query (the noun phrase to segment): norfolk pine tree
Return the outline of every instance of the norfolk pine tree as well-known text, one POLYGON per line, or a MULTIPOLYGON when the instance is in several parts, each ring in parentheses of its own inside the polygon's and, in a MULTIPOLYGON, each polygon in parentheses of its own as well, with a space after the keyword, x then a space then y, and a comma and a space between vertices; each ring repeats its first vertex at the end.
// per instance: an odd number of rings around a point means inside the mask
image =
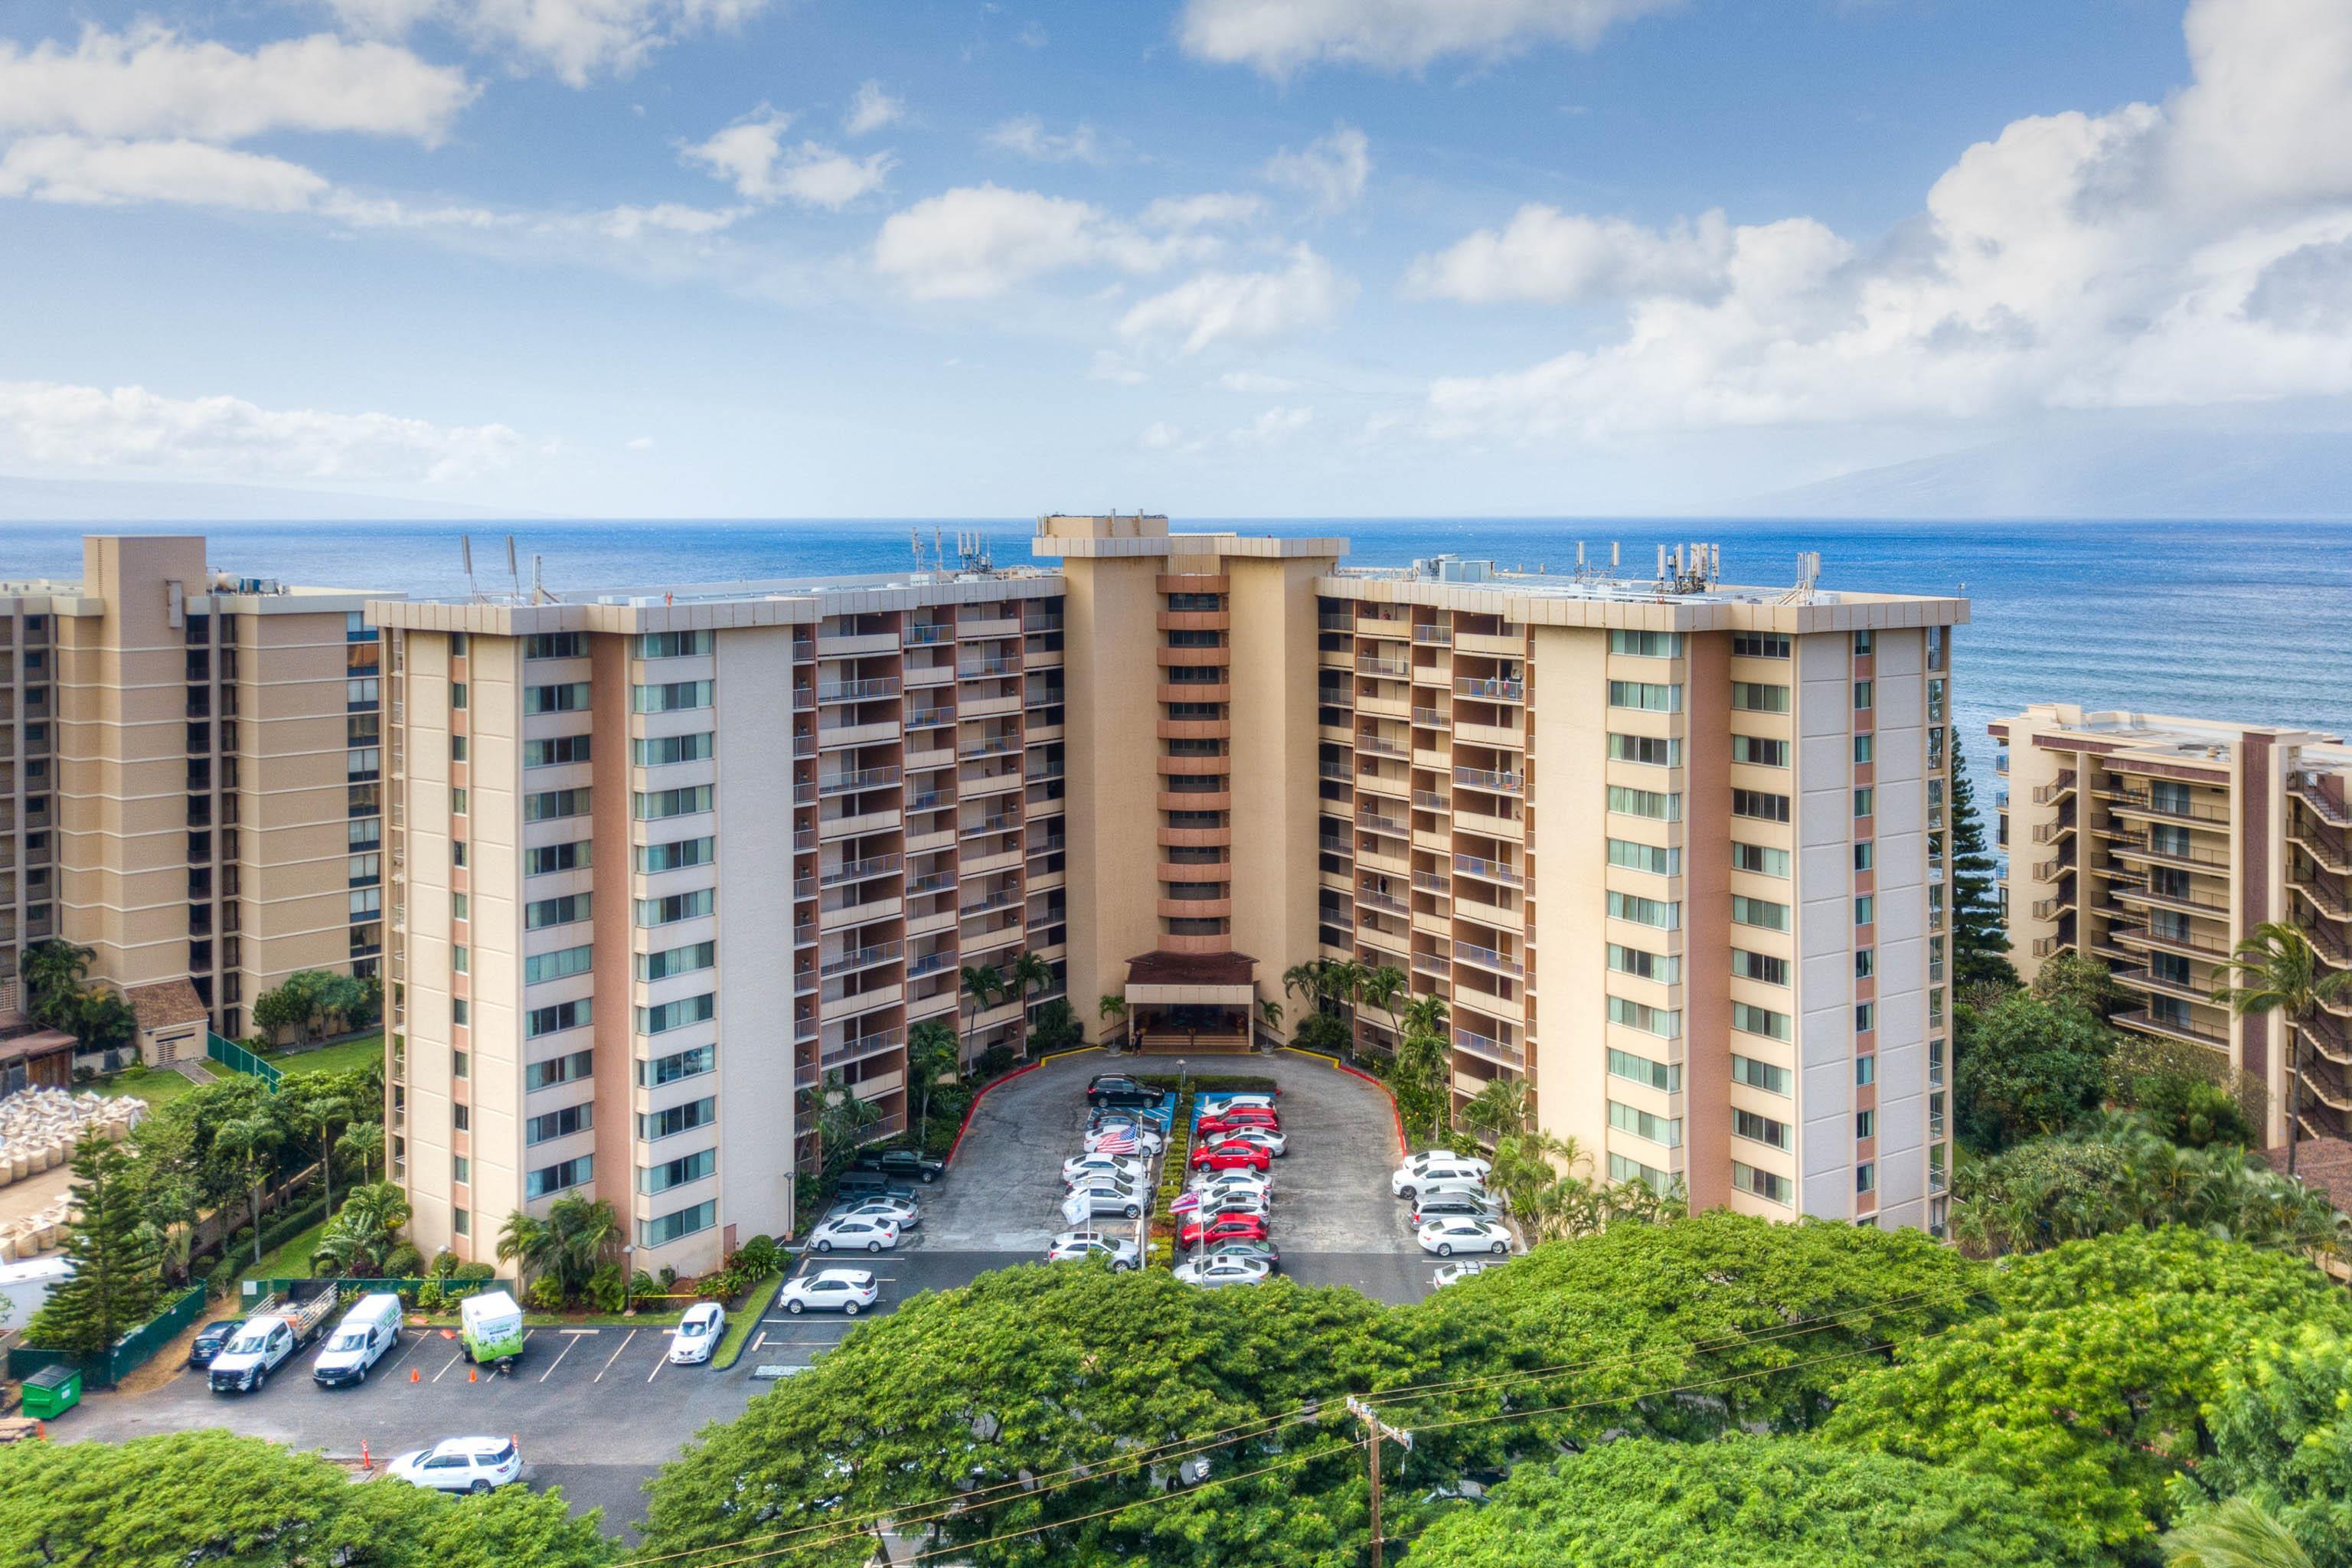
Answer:
POLYGON ((86 1355, 100 1353, 153 1316, 163 1290, 159 1253, 136 1200, 130 1156, 98 1135, 89 1133, 77 1144, 72 1162, 73 1199, 81 1217, 72 1226, 66 1250, 73 1268, 72 1277, 57 1286, 27 1328, 26 1340, 33 1345, 86 1355))

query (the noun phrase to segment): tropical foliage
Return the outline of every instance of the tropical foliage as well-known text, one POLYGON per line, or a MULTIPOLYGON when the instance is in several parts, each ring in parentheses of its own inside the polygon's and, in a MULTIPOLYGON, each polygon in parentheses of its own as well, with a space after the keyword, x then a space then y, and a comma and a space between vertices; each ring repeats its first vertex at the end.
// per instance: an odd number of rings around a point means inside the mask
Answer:
POLYGON ((395 1183, 376 1183, 353 1189, 341 1211, 326 1226, 314 1247, 310 1264, 313 1275, 350 1278, 402 1278, 413 1276, 420 1261, 415 1248, 402 1240, 400 1233, 412 1215, 404 1191, 395 1183))
POLYGON ((2106 1083, 2106 1064, 2115 1047, 2115 1036, 2095 1014, 2063 1001, 2053 1002, 2025 991, 2013 991, 1962 1020, 1962 1042, 1955 1074, 1961 1137, 1972 1147, 1990 1153, 2030 1137, 2061 1131, 2098 1106, 2106 1083))
POLYGON ((2309 938, 2294 925, 2276 921, 2258 924, 2252 934, 2238 943, 2228 966, 2237 982, 2216 992, 2239 1017, 2283 1015, 2287 1026, 2287 1171, 2291 1175, 2297 1168, 2297 1149, 2303 1136, 2298 1114, 2302 1078, 2298 1069, 2300 1026, 2309 1022, 2323 1006, 2352 1002, 2352 972, 2325 970, 2309 938))
POLYGON ((1952 946, 1957 982, 1962 985, 1989 981, 2008 985, 2017 984, 2017 975, 2007 955, 2010 948, 1999 894, 1998 869, 1986 838, 1982 818, 1974 802, 1974 785, 1964 762, 1960 726, 1955 725, 1948 731, 1951 754, 1950 811, 1954 898, 1952 946))
POLYGON ((19 973, 25 984, 27 1016, 41 1026, 74 1035, 79 1049, 89 1052, 118 1051, 129 1045, 137 1034, 136 1018, 120 993, 87 984, 88 972, 95 957, 93 950, 56 938, 29 943, 19 960, 19 973))
POLYGON ((610 1203, 574 1193, 556 1199, 543 1219, 519 1210, 509 1215, 496 1247, 499 1259, 517 1263, 522 1275, 553 1281, 552 1291, 562 1302, 580 1299, 599 1267, 625 1239, 622 1223, 610 1203))
POLYGON ((296 1046, 307 1045, 314 1035, 367 1028, 380 1016, 382 1003, 381 981, 308 969, 293 973, 277 987, 255 998, 251 1019, 268 1045, 281 1032, 290 1031, 296 1046))
POLYGON ((117 1146, 92 1133, 77 1142, 72 1160, 74 1205, 79 1217, 70 1226, 65 1249, 73 1274, 56 1287, 26 1327, 26 1343, 85 1355, 101 1352, 154 1315, 164 1292, 155 1237, 139 1211, 130 1156, 117 1146))

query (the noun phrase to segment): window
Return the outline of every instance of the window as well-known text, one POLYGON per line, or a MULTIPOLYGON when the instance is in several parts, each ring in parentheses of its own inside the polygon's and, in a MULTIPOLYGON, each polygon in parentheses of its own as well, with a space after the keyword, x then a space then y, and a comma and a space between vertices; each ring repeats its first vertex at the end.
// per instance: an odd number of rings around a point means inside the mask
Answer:
POLYGON ((1612 918, 1666 930, 1679 929, 1679 902, 1649 900, 1612 890, 1607 893, 1607 914, 1612 918))
POLYGON ((1642 1182, 1662 1195, 1671 1191, 1675 1180, 1669 1173, 1613 1152, 1609 1157, 1608 1165, 1609 1178, 1613 1183, 1642 1182))
POLYGON ((1735 841, 1732 846, 1732 863, 1736 869, 1784 879, 1790 876, 1790 858, 1788 850, 1735 841))
POLYGON ((528 660, 584 657, 588 651, 585 633, 576 632, 530 635, 524 640, 524 658, 528 660))
POLYGON ((1612 760, 1657 766, 1673 767, 1681 765, 1680 741, 1676 739, 1634 735, 1612 731, 1610 735, 1610 756, 1612 760))
POLYGON ((458 1208, 452 1211, 452 1226, 453 1234, 459 1237, 467 1237, 470 1233, 470 1212, 463 1208, 458 1208))
POLYGON ((1681 1068, 1678 1065, 1655 1062, 1637 1055, 1612 1047, 1607 1052, 1609 1072, 1614 1076, 1645 1085, 1659 1091, 1671 1094, 1680 1091, 1681 1068))
POLYGON ((1616 680, 1608 682, 1608 699, 1610 707, 1660 712, 1679 712, 1682 709, 1682 689, 1681 685, 1616 680))
POLYGON ((593 1180, 593 1154, 584 1154, 527 1173, 525 1194, 527 1199, 541 1198, 575 1187, 586 1185, 593 1180))
POLYGON ((1733 762, 1785 769, 1789 764, 1789 741, 1781 739, 1771 739, 1736 733, 1731 738, 1733 762))
POLYGON ((1874 1137, 1874 1110, 1864 1110, 1857 1112, 1855 1120, 1855 1135, 1857 1140, 1866 1140, 1874 1137))
POLYGON ((591 918, 592 895, 586 891, 551 899, 530 901, 525 905, 525 930, 535 931, 585 921, 591 918))
MULTIPOLYGON (((470 1007, 469 999, 463 997, 454 997, 452 1001, 452 1024, 458 1026, 468 1026, 470 1020, 470 1007)), ((464 1077, 464 1073, 460 1072, 456 1076, 464 1077)))
POLYGON ((633 762, 638 766, 655 766, 707 760, 714 755, 715 735, 708 731, 691 734, 636 740, 632 742, 633 762))
POLYGON ((1734 1131, 1736 1136, 1786 1151, 1790 1145, 1790 1131, 1788 1124, 1750 1111, 1734 1108, 1734 1131))
POLYGON ((642 1114, 638 1117, 640 1138, 649 1142, 715 1122, 715 1098, 705 1098, 657 1111, 642 1114))
POLYGON ((1864 1054, 1855 1058, 1855 1087, 1866 1087, 1875 1082, 1874 1065, 1874 1054, 1864 1054))
POLYGON ((525 821, 531 823, 587 816, 590 810, 590 790, 585 786, 530 794, 525 795, 525 821))
POLYGON ((1734 923, 1777 931, 1790 930, 1790 905, 1736 894, 1732 897, 1732 919, 1734 923))
POLYGON ((583 840, 562 844, 532 847, 525 850, 525 875, 537 876, 589 868, 592 862, 592 844, 583 840))
POLYGON ((1610 812, 1670 822, 1680 820, 1680 794, 1646 791, 1612 784, 1608 788, 1608 808, 1610 812))
POLYGON ((1790 687, 1783 685, 1735 681, 1731 685, 1731 708, 1745 711, 1784 713, 1790 711, 1790 687))
POLYGON ((649 792, 636 792, 633 799, 633 814, 637 820, 662 820, 682 816, 707 813, 712 809, 713 785, 705 784, 649 792))
POLYGON ((633 712, 650 713, 709 708, 712 698, 712 681, 701 680, 649 685, 636 685, 632 688, 633 712))
POLYGON ((364 884, 379 882, 381 875, 381 855, 375 853, 350 856, 347 864, 347 880, 352 884, 364 884))
POLYGON ((1607 1103, 1610 1126, 1666 1147, 1680 1147, 1682 1124, 1681 1119, 1662 1117, 1612 1100, 1607 1103))
POLYGON ((638 1190, 646 1194, 657 1194, 694 1181, 704 1179, 715 1173, 716 1150, 706 1150, 667 1162, 663 1164, 639 1169, 638 1190))
POLYGON ((1866 926, 1874 922, 1874 896, 1864 895, 1854 899, 1854 922, 1856 926, 1866 926))
POLYGON ((1867 1033, 1875 1028, 1874 1003, 1859 1003, 1854 1007, 1854 1028, 1859 1033, 1867 1033))
POLYGON ((1612 995, 1607 998, 1607 1012, 1610 1022, 1666 1038, 1678 1037, 1680 1018, 1677 1011, 1654 1007, 1648 1005, 1612 995))
POLYGON ((1874 754, 1874 735, 1867 733, 1853 736, 1853 761, 1859 765, 1873 763, 1874 754))
POLYGON ((1853 708, 1857 710, 1869 710, 1873 706, 1873 681, 1860 680, 1853 683, 1853 708))
POLYGON ((452 1077, 458 1080, 466 1080, 469 1079, 470 1058, 467 1052, 461 1050, 452 1052, 452 1077))
POLYGON ((463 787, 456 787, 451 790, 451 810, 453 815, 462 816, 467 815, 469 806, 468 791, 463 787))
POLYGON ((672 895, 658 899, 637 900, 635 908, 635 924, 641 927, 656 927, 686 920, 709 915, 712 911, 715 895, 712 889, 705 889, 690 892, 672 895))
MULTIPOLYGON (((467 1155, 452 1155, 452 1180, 455 1184, 468 1184, 470 1181, 470 1161, 467 1155)), ((456 1109, 461 1113, 458 1123, 461 1130, 463 1126, 462 1113, 465 1108, 461 1106, 456 1109)))
POLYGON ((1865 839, 1855 842, 1853 847, 1853 869, 1860 872, 1872 870, 1874 860, 1874 841, 1865 839))
POLYGON ((463 892, 454 892, 451 896, 452 918, 456 921, 466 921, 469 919, 469 896, 463 892))
POLYGON ((715 962, 715 942, 706 941, 660 952, 638 954, 636 960, 637 979, 654 983, 676 975, 710 969, 715 962))
POLYGON ((1858 657, 1866 657, 1873 654, 1874 647, 1874 635, 1872 630, 1865 629, 1853 632, 1853 653, 1858 657))
POLYGON ((1874 974, 1874 949, 1860 948, 1854 952, 1854 974, 1856 978, 1868 978, 1874 974))
POLYGON ((531 686, 525 689, 524 710, 527 715, 582 711, 590 707, 590 685, 586 682, 531 686))
POLYGON ((591 761, 592 738, 588 733, 525 741, 523 747, 523 763, 526 768, 587 763, 591 761))
POLYGON ((1657 954, 1640 949, 1612 943, 1608 945, 1609 966, 1612 970, 1666 984, 1674 984, 1679 982, 1680 956, 1657 954))
POLYGON ((708 1200, 689 1207, 639 1224, 639 1245, 647 1247, 660 1247, 711 1227, 716 1222, 715 1201, 708 1200))
POLYGON ((639 846, 635 849, 638 871, 648 874, 706 865, 713 860, 715 842, 712 837, 705 837, 657 844, 639 846))
POLYGON ((456 632, 451 635, 450 651, 453 658, 466 658, 469 651, 469 635, 464 632, 456 632))
POLYGON ((688 1050, 638 1063, 638 1082, 641 1087, 656 1087, 711 1072, 715 1067, 715 1045, 707 1045, 688 1050))
POLYGON ((381 819, 358 819, 347 823, 347 847, 353 850, 375 849, 381 842, 381 819))
POLYGON ((1741 788, 1731 790, 1732 812, 1737 816, 1785 824, 1790 820, 1790 804, 1789 795, 1741 788))
POLYGON ((1735 1053, 1731 1058, 1732 1081, 1780 1096, 1790 1095, 1793 1076, 1790 1069, 1735 1053))
POLYGON ((1755 1168, 1736 1161, 1732 1163, 1733 1186, 1773 1203, 1787 1205, 1791 1202, 1792 1184, 1788 1177, 1755 1168))
POLYGON ((468 737, 464 734, 452 734, 449 738, 449 756, 452 763, 462 763, 468 760, 468 737))
POLYGON ((699 995, 636 1010, 636 1027, 639 1032, 651 1035, 711 1019, 715 1015, 715 994, 704 994, 699 995))
POLYGON ((711 653, 713 634, 707 629, 641 634, 635 640, 634 652, 640 659, 705 655, 711 653))
POLYGON ((1790 656, 1790 637, 1784 634, 1751 633, 1734 633, 1732 640, 1732 655, 1737 657, 1788 659, 1790 656))
POLYGON ((524 963, 524 984, 529 985, 567 978, 588 973, 593 966, 593 945, 583 944, 549 952, 526 956, 524 963))
POLYGON ((468 704, 468 694, 467 683, 460 681, 453 681, 449 688, 450 706, 453 710, 465 710, 468 704))
POLYGON ((1612 629, 1610 636, 1610 653, 1622 655, 1655 658, 1680 658, 1684 650, 1682 635, 1678 633, 1612 629))
POLYGON ((1735 1000, 1731 1005, 1731 1026, 1736 1030, 1786 1042, 1791 1037, 1790 1019, 1787 1015, 1735 1000))
POLYGON ((1732 952, 1732 972, 1735 976, 1785 987, 1790 983, 1790 961, 1787 958, 1735 949, 1732 952))
POLYGON ((1874 1163, 1864 1162, 1856 1165, 1856 1191, 1858 1194, 1873 1193, 1875 1189, 1874 1163))
POLYGON ((593 999, 580 998, 574 1000, 530 1009, 526 1014, 526 1037, 535 1037, 588 1025, 593 1022, 593 999))
POLYGON ((1668 877, 1681 874, 1679 848, 1657 847, 1611 837, 1608 841, 1609 863, 1613 866, 1668 877))
POLYGON ((1872 816, 1874 811, 1874 790, 1869 787, 1855 788, 1853 793, 1853 815, 1856 818, 1864 818, 1872 816))
POLYGON ((582 1050, 539 1063, 528 1065, 525 1069, 525 1092, 532 1092, 569 1082, 585 1079, 592 1075, 593 1050, 582 1050))
POLYGON ((562 1108, 525 1119, 526 1145, 534 1145, 582 1131, 593 1130, 593 1102, 583 1103, 562 1108))

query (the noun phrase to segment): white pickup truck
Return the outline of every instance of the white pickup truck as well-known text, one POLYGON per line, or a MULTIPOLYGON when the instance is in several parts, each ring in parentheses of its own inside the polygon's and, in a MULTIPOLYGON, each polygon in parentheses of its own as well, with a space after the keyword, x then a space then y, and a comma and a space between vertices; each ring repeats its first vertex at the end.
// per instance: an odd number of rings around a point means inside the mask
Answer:
POLYGON ((336 1291, 328 1287, 299 1301, 274 1295, 261 1301, 224 1351, 208 1365, 209 1386, 214 1393, 247 1393, 263 1388, 270 1373, 315 1339, 332 1314, 337 1303, 336 1291))

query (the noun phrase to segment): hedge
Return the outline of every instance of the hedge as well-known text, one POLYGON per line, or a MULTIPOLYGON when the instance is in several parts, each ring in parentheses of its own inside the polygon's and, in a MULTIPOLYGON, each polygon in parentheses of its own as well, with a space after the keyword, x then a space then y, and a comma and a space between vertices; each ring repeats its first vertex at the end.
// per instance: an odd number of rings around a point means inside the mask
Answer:
MULTIPOLYGON (((1171 1205, 1182 1191, 1189 1177, 1189 1154, 1193 1124, 1192 1110, 1195 1090, 1188 1088, 1181 1093, 1174 1110, 1163 1152, 1162 1173, 1156 1194, 1152 1230, 1160 1233, 1153 1237, 1146 1267, 1160 1264, 1172 1267, 1173 1241, 1181 1218, 1171 1212, 1171 1205)), ((1166 1087, 1175 1088, 1172 1079, 1166 1087)))

